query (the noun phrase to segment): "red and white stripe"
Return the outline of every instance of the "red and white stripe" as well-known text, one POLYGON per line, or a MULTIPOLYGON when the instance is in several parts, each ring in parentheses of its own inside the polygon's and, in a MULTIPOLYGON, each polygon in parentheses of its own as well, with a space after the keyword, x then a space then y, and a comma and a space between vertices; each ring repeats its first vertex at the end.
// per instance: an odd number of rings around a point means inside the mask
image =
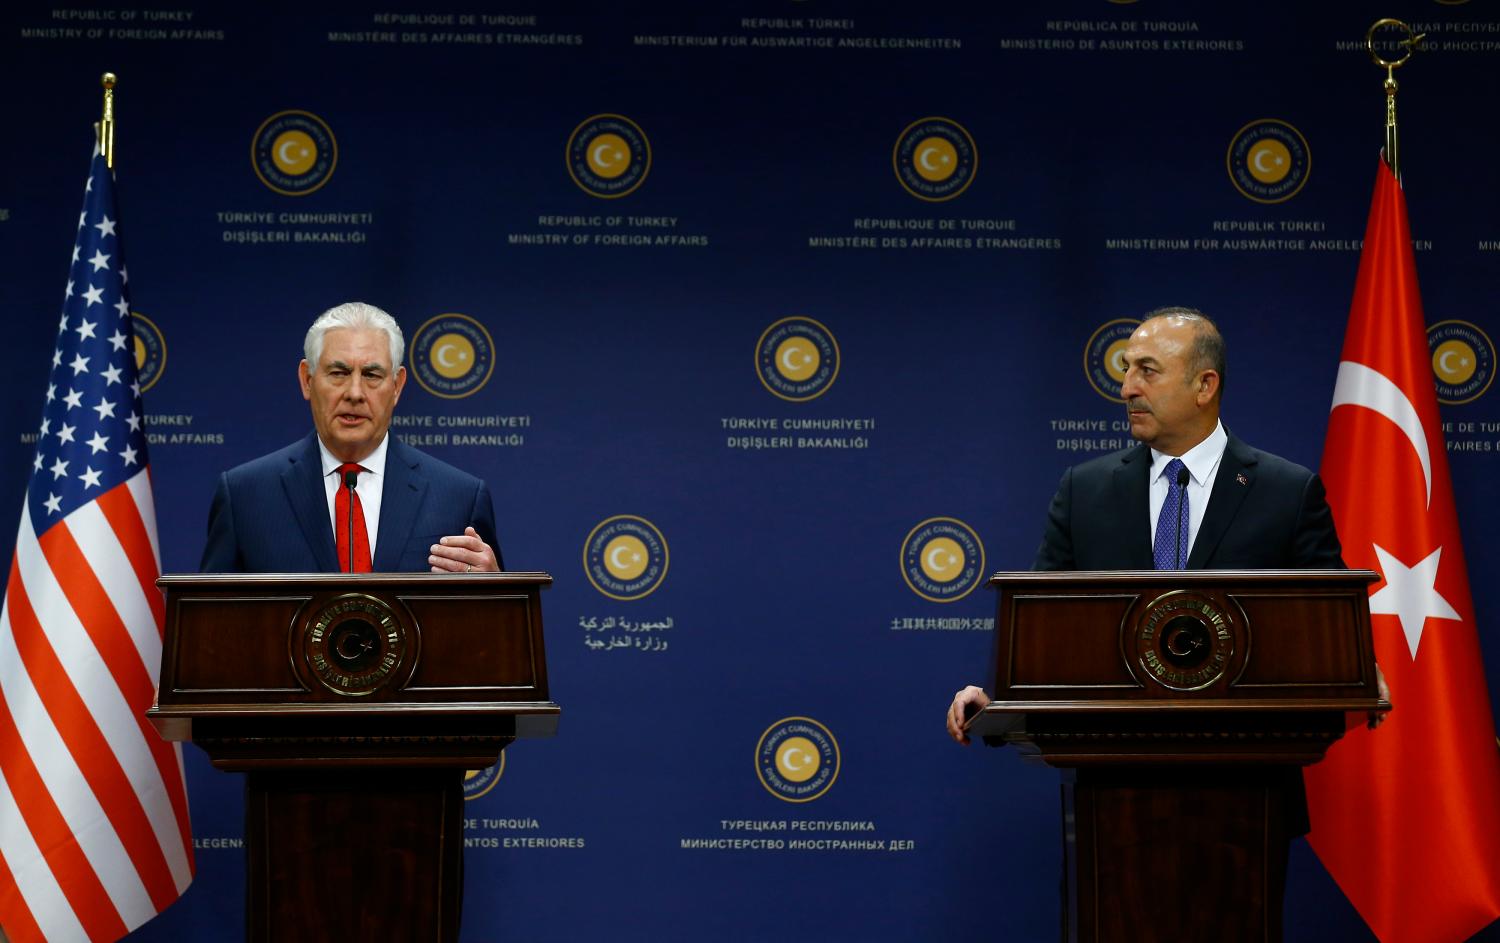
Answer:
POLYGON ((37 535, 24 509, 0 618, 0 921, 11 941, 115 941, 158 913, 184 892, 194 872, 181 747, 163 742, 143 716, 153 699, 161 658, 163 602, 154 584, 160 568, 149 474, 144 470, 37 535))

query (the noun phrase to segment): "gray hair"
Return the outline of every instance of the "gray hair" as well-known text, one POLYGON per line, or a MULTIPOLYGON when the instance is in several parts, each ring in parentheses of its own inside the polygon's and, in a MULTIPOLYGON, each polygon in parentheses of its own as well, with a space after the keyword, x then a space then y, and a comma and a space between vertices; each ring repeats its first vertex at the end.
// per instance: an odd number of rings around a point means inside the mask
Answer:
POLYGON ((1155 309, 1143 316, 1142 322, 1161 317, 1173 317, 1192 322, 1194 329, 1193 344, 1190 356, 1190 367, 1195 375, 1202 371, 1212 369, 1219 375, 1219 395, 1221 396, 1225 385, 1227 361, 1224 339, 1214 320, 1200 310, 1184 306, 1168 306, 1155 309))
POLYGON ((310 367, 316 369, 322 351, 324 336, 330 330, 341 328, 372 329, 384 331, 388 337, 392 372, 401 367, 405 349, 405 343, 400 327, 392 316, 378 307, 362 302, 347 302, 324 311, 313 323, 304 338, 304 355, 310 367))

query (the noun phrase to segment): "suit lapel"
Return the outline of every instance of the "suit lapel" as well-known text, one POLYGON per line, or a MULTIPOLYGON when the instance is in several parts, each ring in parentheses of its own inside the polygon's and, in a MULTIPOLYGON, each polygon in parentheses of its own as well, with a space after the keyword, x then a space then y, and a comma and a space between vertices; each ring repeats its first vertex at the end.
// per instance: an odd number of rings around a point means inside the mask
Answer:
POLYGON ((315 433, 305 439, 302 447, 281 474, 282 486, 298 524, 317 564, 321 571, 339 571, 332 525, 328 510, 326 489, 322 479, 321 461, 315 433))
POLYGON ((409 541, 417 515, 428 485, 426 478, 420 472, 420 458, 418 453, 406 447, 392 435, 388 447, 385 473, 386 479, 383 487, 373 569, 378 572, 390 572, 398 569, 403 552, 409 541))
POLYGON ((1150 451, 1143 445, 1130 450, 1122 459, 1121 465, 1114 470, 1113 483, 1117 505, 1120 510, 1120 519, 1124 524, 1124 531, 1121 535, 1126 559, 1124 569, 1151 569, 1154 565, 1151 545, 1149 491, 1150 451))
POLYGON ((1255 450, 1231 435, 1228 441, 1216 475, 1211 495, 1188 561, 1188 569, 1203 569, 1225 534, 1255 481, 1255 470, 1258 460, 1255 450))

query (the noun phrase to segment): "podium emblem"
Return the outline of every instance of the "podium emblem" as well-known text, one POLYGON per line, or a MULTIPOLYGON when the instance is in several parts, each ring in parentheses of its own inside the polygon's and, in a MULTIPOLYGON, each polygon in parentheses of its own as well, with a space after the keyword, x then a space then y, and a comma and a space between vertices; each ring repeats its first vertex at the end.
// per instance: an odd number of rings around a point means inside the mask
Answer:
POLYGON ((1176 691, 1192 691, 1208 687, 1223 677, 1236 650, 1234 623, 1225 609, 1207 595, 1180 590, 1166 593, 1150 602, 1136 621, 1128 648, 1134 648, 1136 666, 1156 683, 1176 691))
POLYGON ((341 695, 360 696, 371 694, 389 682, 399 668, 405 663, 408 649, 406 629, 389 606, 380 600, 364 594, 344 594, 328 602, 313 616, 301 640, 302 656, 313 677, 327 689, 341 695))

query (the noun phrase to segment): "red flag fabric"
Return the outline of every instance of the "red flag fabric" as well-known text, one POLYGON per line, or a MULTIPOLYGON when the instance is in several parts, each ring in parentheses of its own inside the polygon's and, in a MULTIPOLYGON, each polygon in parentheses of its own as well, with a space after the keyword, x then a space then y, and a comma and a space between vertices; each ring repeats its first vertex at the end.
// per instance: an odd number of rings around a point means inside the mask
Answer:
POLYGON ((1312 830, 1308 838, 1323 863, 1375 934, 1386 943, 1464 940, 1500 916, 1500 761, 1439 415, 1403 192, 1390 168, 1380 161, 1328 427, 1322 470, 1348 566, 1380 572, 1370 597, 1376 656, 1389 684, 1394 709, 1379 729, 1354 729, 1306 774, 1312 830))
POLYGON ((175 901, 192 879, 193 859, 180 746, 163 742, 142 715, 152 702, 160 665, 164 604, 155 584, 160 568, 141 399, 111 172, 96 149, 85 194, 32 469, 0 615, 0 924, 12 941, 116 941, 175 901))

